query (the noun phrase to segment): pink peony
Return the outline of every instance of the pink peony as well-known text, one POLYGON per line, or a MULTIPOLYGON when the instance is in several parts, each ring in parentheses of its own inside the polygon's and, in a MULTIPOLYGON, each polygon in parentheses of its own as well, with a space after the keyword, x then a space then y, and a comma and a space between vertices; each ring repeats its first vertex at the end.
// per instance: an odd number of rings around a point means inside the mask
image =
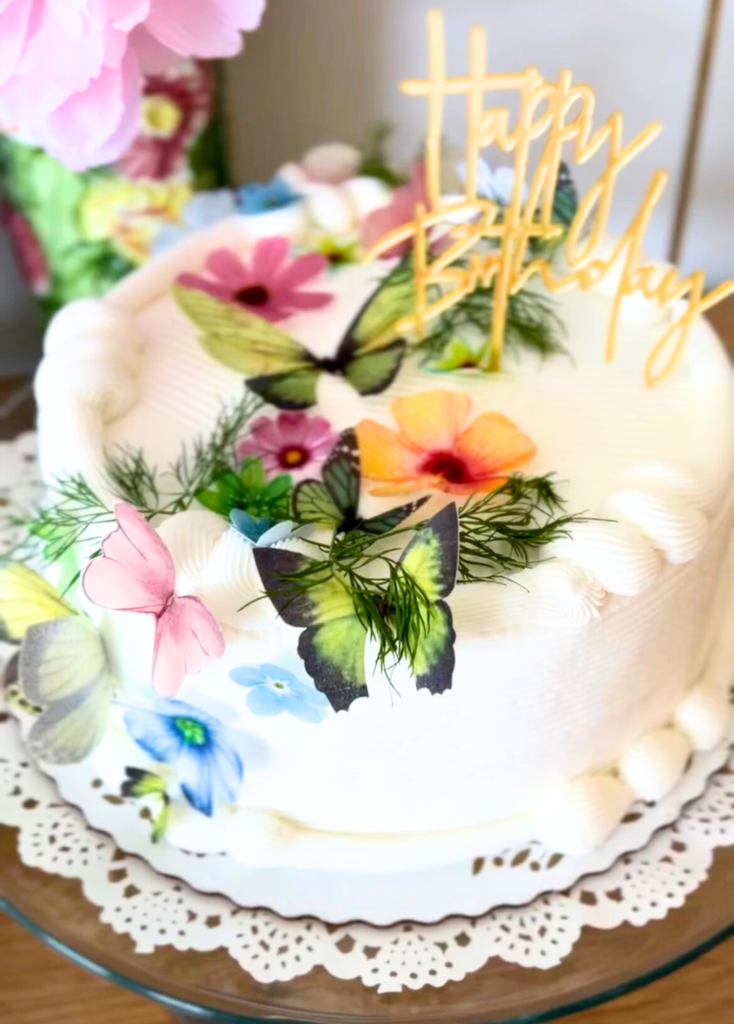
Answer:
POLYGON ((234 56, 241 47, 241 32, 254 30, 259 24, 267 0, 0 0, 0 123, 24 141, 43 147, 74 171, 115 161, 130 144, 139 128, 143 73, 162 73, 184 57, 209 58, 234 56))
POLYGON ((298 311, 319 309, 329 304, 334 296, 328 293, 302 290, 304 286, 322 274, 328 268, 328 260, 320 253, 310 253, 289 262, 290 242, 284 236, 261 239, 255 248, 251 264, 247 265, 232 251, 225 249, 214 250, 208 257, 205 266, 212 279, 189 273, 182 273, 177 282, 185 287, 202 291, 220 300, 243 306, 264 319, 275 322, 285 319, 298 311))
POLYGON ((338 438, 327 420, 319 416, 309 416, 302 412, 281 412, 275 419, 265 416, 260 417, 253 422, 249 438, 241 442, 237 449, 238 458, 242 460, 249 456, 259 457, 267 474, 288 473, 298 478, 315 472, 331 453, 338 438))

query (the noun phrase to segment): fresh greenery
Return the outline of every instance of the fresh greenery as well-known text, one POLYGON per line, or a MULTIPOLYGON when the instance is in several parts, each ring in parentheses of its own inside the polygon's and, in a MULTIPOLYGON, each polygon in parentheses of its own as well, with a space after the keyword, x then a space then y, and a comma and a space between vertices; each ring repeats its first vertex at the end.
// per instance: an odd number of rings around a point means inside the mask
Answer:
POLYGON ((289 474, 280 474, 268 481, 265 471, 260 460, 255 457, 247 457, 238 471, 228 470, 217 476, 210 488, 197 491, 196 498, 202 506, 227 518, 234 509, 244 510, 256 519, 267 519, 273 522, 283 521, 289 517, 291 503, 292 479, 289 474))
POLYGON ((552 476, 526 478, 515 474, 491 494, 469 500, 459 511, 461 535, 458 583, 506 580, 510 574, 530 567, 537 562, 539 549, 561 537, 568 536, 568 529, 572 524, 583 520, 583 516, 567 513, 552 476))
MULTIPOLYGON (((307 591, 336 579, 349 593, 359 620, 379 646, 378 661, 384 670, 401 660, 412 660, 430 625, 431 599, 399 559, 411 535, 425 526, 426 520, 407 525, 400 525, 377 540, 358 528, 334 536, 329 542, 310 541, 315 553, 313 562, 283 581, 291 586, 295 584, 307 591)), ((563 500, 552 476, 532 477, 513 476, 491 493, 469 499, 459 510, 460 537, 457 582, 461 584, 480 582, 505 582, 515 573, 536 564, 542 547, 561 537, 567 536, 570 525, 585 518, 581 515, 565 513, 563 500)))
MULTIPOLYGON (((220 413, 211 435, 206 439, 199 437, 189 446, 184 446, 180 456, 163 471, 150 464, 142 450, 119 448, 108 456, 104 473, 106 486, 114 498, 131 504, 148 520, 188 510, 200 496, 216 486, 216 482, 240 465, 236 455, 236 445, 246 431, 247 424, 262 406, 260 399, 246 391, 242 399, 220 413)), ((60 561, 78 542, 116 520, 108 499, 104 498, 78 473, 57 479, 50 487, 48 502, 24 516, 12 518, 11 525, 24 529, 25 535, 14 552, 15 558, 24 559, 39 555, 45 562, 60 561)))
MULTIPOLYGON (((429 364, 438 369, 451 369, 477 366, 484 346, 490 335, 494 310, 494 283, 487 287, 481 286, 464 297, 429 325, 425 335, 418 343, 418 350, 429 364), (451 360, 452 350, 456 352, 458 347, 464 361, 451 360)), ((505 330, 505 345, 508 350, 524 348, 534 351, 543 358, 564 353, 562 340, 564 333, 563 324, 556 312, 551 299, 527 289, 509 297, 505 330)))
POLYGON ((390 124, 382 122, 374 126, 371 131, 363 151, 362 161, 359 170, 361 176, 372 177, 382 181, 389 186, 395 188, 407 184, 408 176, 392 167, 386 154, 386 146, 394 130, 390 124))

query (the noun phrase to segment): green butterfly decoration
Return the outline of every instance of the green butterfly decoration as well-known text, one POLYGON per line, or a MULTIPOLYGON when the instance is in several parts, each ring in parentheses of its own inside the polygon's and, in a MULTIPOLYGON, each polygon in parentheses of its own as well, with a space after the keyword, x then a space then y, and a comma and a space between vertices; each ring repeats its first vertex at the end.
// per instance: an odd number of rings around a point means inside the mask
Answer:
POLYGON ((552 219, 569 228, 578 210, 578 193, 568 164, 562 160, 559 166, 556 188, 552 210, 552 219))
POLYGON ((287 474, 279 474, 269 481, 261 462, 257 457, 248 456, 243 462, 238 472, 227 470, 217 477, 212 488, 196 492, 196 499, 208 510, 228 518, 231 512, 236 509, 245 510, 256 518, 267 517, 277 521, 288 518, 293 479, 287 474))
POLYGON ((349 429, 343 432, 323 468, 321 481, 307 480, 297 485, 293 495, 293 514, 298 523, 317 523, 330 526, 338 533, 347 533, 358 530, 372 537, 378 537, 394 529, 429 500, 427 496, 413 502, 366 519, 358 516, 361 471, 358 445, 355 430, 349 429))
POLYGON ((317 385, 322 372, 344 377, 360 395, 372 395, 384 391, 396 377, 406 353, 406 340, 395 336, 390 328, 413 310, 415 301, 414 285, 410 275, 393 273, 363 307, 347 331, 335 355, 329 358, 318 358, 283 330, 241 306, 216 299, 203 292, 177 285, 173 286, 173 295, 181 309, 200 331, 199 341, 206 352, 217 361, 246 377, 248 387, 267 402, 282 409, 303 410, 316 404, 317 385))
POLYGON ((170 801, 165 780, 156 774, 140 769, 128 766, 125 770, 127 778, 121 787, 120 792, 123 797, 143 802, 150 815, 151 825, 151 838, 154 843, 158 843, 164 834, 168 821, 170 801))
MULTIPOLYGON (((303 630, 299 639, 298 650, 307 671, 337 711, 348 709, 354 700, 368 695, 365 665, 365 651, 369 630, 361 614, 357 597, 330 566, 295 552, 271 548, 255 548, 254 555, 265 590, 285 623, 303 630)), ((459 529, 456 505, 450 504, 423 525, 405 549, 398 563, 399 572, 421 591, 425 601, 419 616, 400 624, 411 633, 408 658, 417 686, 438 694, 451 687, 455 659, 454 648, 455 635, 450 608, 444 600, 455 587, 459 546, 459 529)), ((382 614, 389 619, 397 615, 388 598, 382 614)))

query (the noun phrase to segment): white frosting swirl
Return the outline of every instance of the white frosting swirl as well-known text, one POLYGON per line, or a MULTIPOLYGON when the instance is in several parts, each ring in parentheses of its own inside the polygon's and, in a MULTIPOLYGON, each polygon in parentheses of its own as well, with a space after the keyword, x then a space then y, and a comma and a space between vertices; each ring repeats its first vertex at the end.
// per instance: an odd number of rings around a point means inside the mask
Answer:
POLYGON ((725 737, 730 714, 730 708, 726 693, 722 688, 703 683, 693 687, 679 706, 675 715, 675 723, 679 730, 687 736, 695 751, 708 751, 717 746, 725 737))
POLYGON ((207 510, 189 510, 174 515, 162 522, 157 531, 172 556, 176 572, 176 589, 179 594, 198 594, 206 570, 216 546, 223 536, 229 532, 229 525, 223 517, 207 510))
POLYGON ((624 474, 624 484, 628 487, 653 491, 689 505, 703 512, 710 512, 716 500, 716 490, 706 484, 699 476, 680 464, 659 460, 651 460, 634 464, 624 474))
POLYGON ((691 751, 691 744, 681 732, 671 728, 653 730, 638 739, 621 758, 619 769, 621 778, 626 782, 639 799, 649 802, 654 802, 663 799, 674 787, 682 777, 691 751))
POLYGON ((582 776, 559 786, 540 800, 538 809, 533 816, 533 833, 546 848, 555 852, 571 855, 587 854, 602 844, 617 827, 634 800, 634 793, 623 781, 608 774, 582 776))
POLYGON ((237 629, 258 629, 276 623, 276 612, 268 599, 257 600, 263 593, 263 588, 255 562, 253 544, 233 528, 228 528, 214 548, 201 580, 199 595, 218 621, 237 629))
POLYGON ((615 492, 602 507, 602 514, 637 527, 665 557, 672 564, 683 564, 695 558, 703 548, 709 532, 709 522, 701 512, 683 502, 654 491, 639 489, 626 489, 615 492))
POLYGON ((660 572, 661 566, 660 556, 646 539, 631 526, 616 522, 590 521, 573 524, 569 530, 569 537, 559 538, 545 549, 544 554, 551 557, 565 559, 588 571, 595 577, 607 592, 618 595, 633 596, 641 593, 651 585, 660 572))
POLYGON ((527 625, 581 627, 598 617, 606 596, 603 586, 593 575, 577 565, 557 560, 520 572, 504 588, 493 584, 478 584, 458 588, 450 598, 457 629, 465 628, 485 633, 527 625))
MULTIPOLYGON (((45 339, 45 356, 36 375, 35 388, 38 403, 51 418, 62 418, 75 399, 98 415, 102 425, 121 417, 133 406, 137 398, 137 377, 140 365, 142 340, 134 318, 124 311, 100 300, 81 300, 67 306, 53 319, 45 339)), ((65 444, 73 449, 78 443, 78 437, 64 437, 65 444)))

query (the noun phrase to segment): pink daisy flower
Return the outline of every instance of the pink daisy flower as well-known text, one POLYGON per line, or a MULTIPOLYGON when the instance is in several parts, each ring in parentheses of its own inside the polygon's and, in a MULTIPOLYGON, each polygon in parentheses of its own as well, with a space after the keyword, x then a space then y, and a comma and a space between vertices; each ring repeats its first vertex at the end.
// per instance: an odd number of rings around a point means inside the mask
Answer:
POLYGON ((330 303, 333 297, 330 293, 304 290, 304 286, 322 274, 328 267, 328 260, 321 253, 311 253, 289 261, 290 243, 286 237, 272 237, 260 240, 255 248, 251 262, 247 264, 231 251, 226 249, 215 250, 208 256, 205 266, 211 278, 189 273, 179 275, 178 283, 186 287, 202 291, 218 299, 242 306, 261 317, 272 322, 282 321, 298 311, 320 309, 330 303))
POLYGON ((264 468, 269 474, 286 473, 299 477, 313 473, 326 459, 333 449, 338 437, 327 420, 319 416, 309 416, 302 412, 282 412, 275 418, 261 416, 253 422, 249 437, 240 443, 237 449, 237 457, 242 460, 249 456, 255 456, 260 459, 264 468))

